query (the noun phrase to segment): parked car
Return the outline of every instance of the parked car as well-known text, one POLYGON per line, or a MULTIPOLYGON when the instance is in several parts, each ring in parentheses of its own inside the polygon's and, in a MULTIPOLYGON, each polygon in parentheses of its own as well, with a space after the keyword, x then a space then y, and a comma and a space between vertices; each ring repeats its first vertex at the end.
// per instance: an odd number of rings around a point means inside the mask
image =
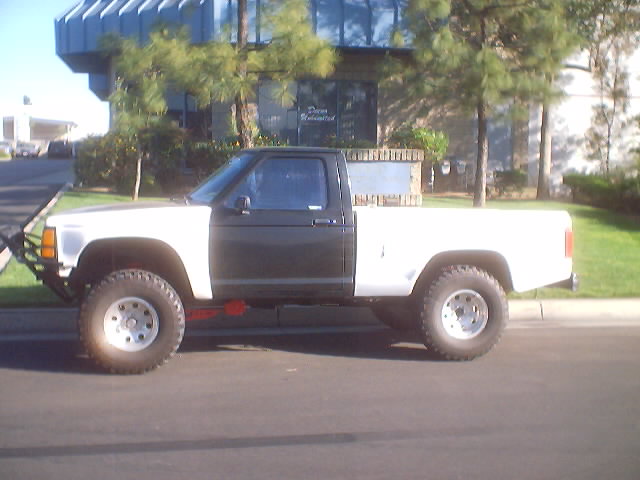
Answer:
POLYGON ((11 142, 7 141, 0 141, 0 156, 12 156, 13 154, 13 147, 11 142))
POLYGON ((72 158, 72 144, 67 141, 53 141, 49 143, 47 151, 48 158, 72 158))
POLYGON ((34 158, 38 157, 40 152, 40 148, 37 144, 28 142, 18 142, 14 153, 14 157, 30 157, 34 158))

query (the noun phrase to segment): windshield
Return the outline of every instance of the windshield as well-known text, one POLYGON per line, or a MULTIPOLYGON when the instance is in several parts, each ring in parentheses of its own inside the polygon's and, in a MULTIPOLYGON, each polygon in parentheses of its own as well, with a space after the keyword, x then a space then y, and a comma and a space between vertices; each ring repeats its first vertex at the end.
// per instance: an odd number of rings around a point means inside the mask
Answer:
POLYGON ((194 190, 188 195, 189 200, 198 203, 210 204, 225 188, 225 187, 235 180, 240 173, 247 167, 253 158, 253 153, 242 153, 233 157, 225 164, 204 181, 194 190))

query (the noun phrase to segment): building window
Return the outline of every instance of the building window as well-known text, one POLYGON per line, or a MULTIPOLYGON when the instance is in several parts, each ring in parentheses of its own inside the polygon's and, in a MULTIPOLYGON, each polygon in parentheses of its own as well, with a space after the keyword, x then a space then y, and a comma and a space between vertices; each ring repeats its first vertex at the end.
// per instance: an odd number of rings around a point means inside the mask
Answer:
POLYGON ((338 139, 351 142, 360 140, 368 141, 375 144, 377 140, 377 101, 376 88, 374 84, 366 82, 339 82, 339 100, 338 105, 339 111, 338 134, 338 139))
POLYGON ((298 87, 298 145, 318 146, 326 145, 332 137, 337 137, 338 90, 336 81, 300 81, 298 87))
MULTIPOLYGON (((258 90, 258 109, 259 125, 261 132, 270 135, 274 135, 292 145, 297 145, 297 106, 294 104, 288 107, 283 107, 276 93, 276 83, 271 81, 265 81, 260 83, 258 90)), ((294 82, 289 87, 289 95, 295 99, 297 86, 294 82)))
POLYGON ((289 108, 281 106, 274 94, 274 85, 270 82, 263 82, 258 89, 258 102, 259 122, 261 131, 269 135, 275 135, 293 145, 322 146, 333 144, 336 139, 349 142, 366 141, 375 144, 377 139, 377 90, 375 84, 371 82, 320 80, 304 80, 291 85, 289 93, 296 98, 296 102, 289 108))

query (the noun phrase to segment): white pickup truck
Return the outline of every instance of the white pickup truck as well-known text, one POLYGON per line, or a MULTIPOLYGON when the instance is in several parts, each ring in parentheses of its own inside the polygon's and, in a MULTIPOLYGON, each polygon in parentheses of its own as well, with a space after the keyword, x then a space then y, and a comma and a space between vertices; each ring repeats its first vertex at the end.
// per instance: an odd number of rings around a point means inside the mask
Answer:
POLYGON ((173 203, 138 203, 77 209, 49 217, 41 239, 36 241, 20 233, 4 240, 38 277, 66 300, 80 302, 79 335, 90 357, 103 368, 116 373, 139 373, 158 367, 176 352, 184 335, 185 321, 196 308, 223 309, 228 313, 241 313, 245 306, 270 307, 286 304, 370 306, 381 321, 392 327, 419 330, 425 345, 438 355, 451 360, 468 360, 488 352, 499 340, 509 315, 505 292, 524 291, 550 285, 575 289, 577 278, 572 272, 573 233, 569 214, 559 211, 508 211, 395 207, 352 207, 346 160, 338 150, 311 148, 266 148, 242 151, 187 196, 173 203))

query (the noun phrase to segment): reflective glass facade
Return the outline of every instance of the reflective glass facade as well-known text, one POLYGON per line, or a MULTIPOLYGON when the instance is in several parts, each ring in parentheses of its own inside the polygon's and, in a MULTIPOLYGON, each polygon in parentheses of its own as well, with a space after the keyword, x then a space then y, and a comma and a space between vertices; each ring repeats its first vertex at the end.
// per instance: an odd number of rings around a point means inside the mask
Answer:
POLYGON ((282 107, 273 94, 272 84, 265 82, 260 86, 258 94, 258 123, 262 132, 271 135, 275 135, 293 145, 320 146, 333 144, 336 140, 349 142, 362 141, 376 143, 377 89, 374 82, 338 80, 303 80, 290 85, 290 94, 296 98, 295 102, 290 107, 282 107))

